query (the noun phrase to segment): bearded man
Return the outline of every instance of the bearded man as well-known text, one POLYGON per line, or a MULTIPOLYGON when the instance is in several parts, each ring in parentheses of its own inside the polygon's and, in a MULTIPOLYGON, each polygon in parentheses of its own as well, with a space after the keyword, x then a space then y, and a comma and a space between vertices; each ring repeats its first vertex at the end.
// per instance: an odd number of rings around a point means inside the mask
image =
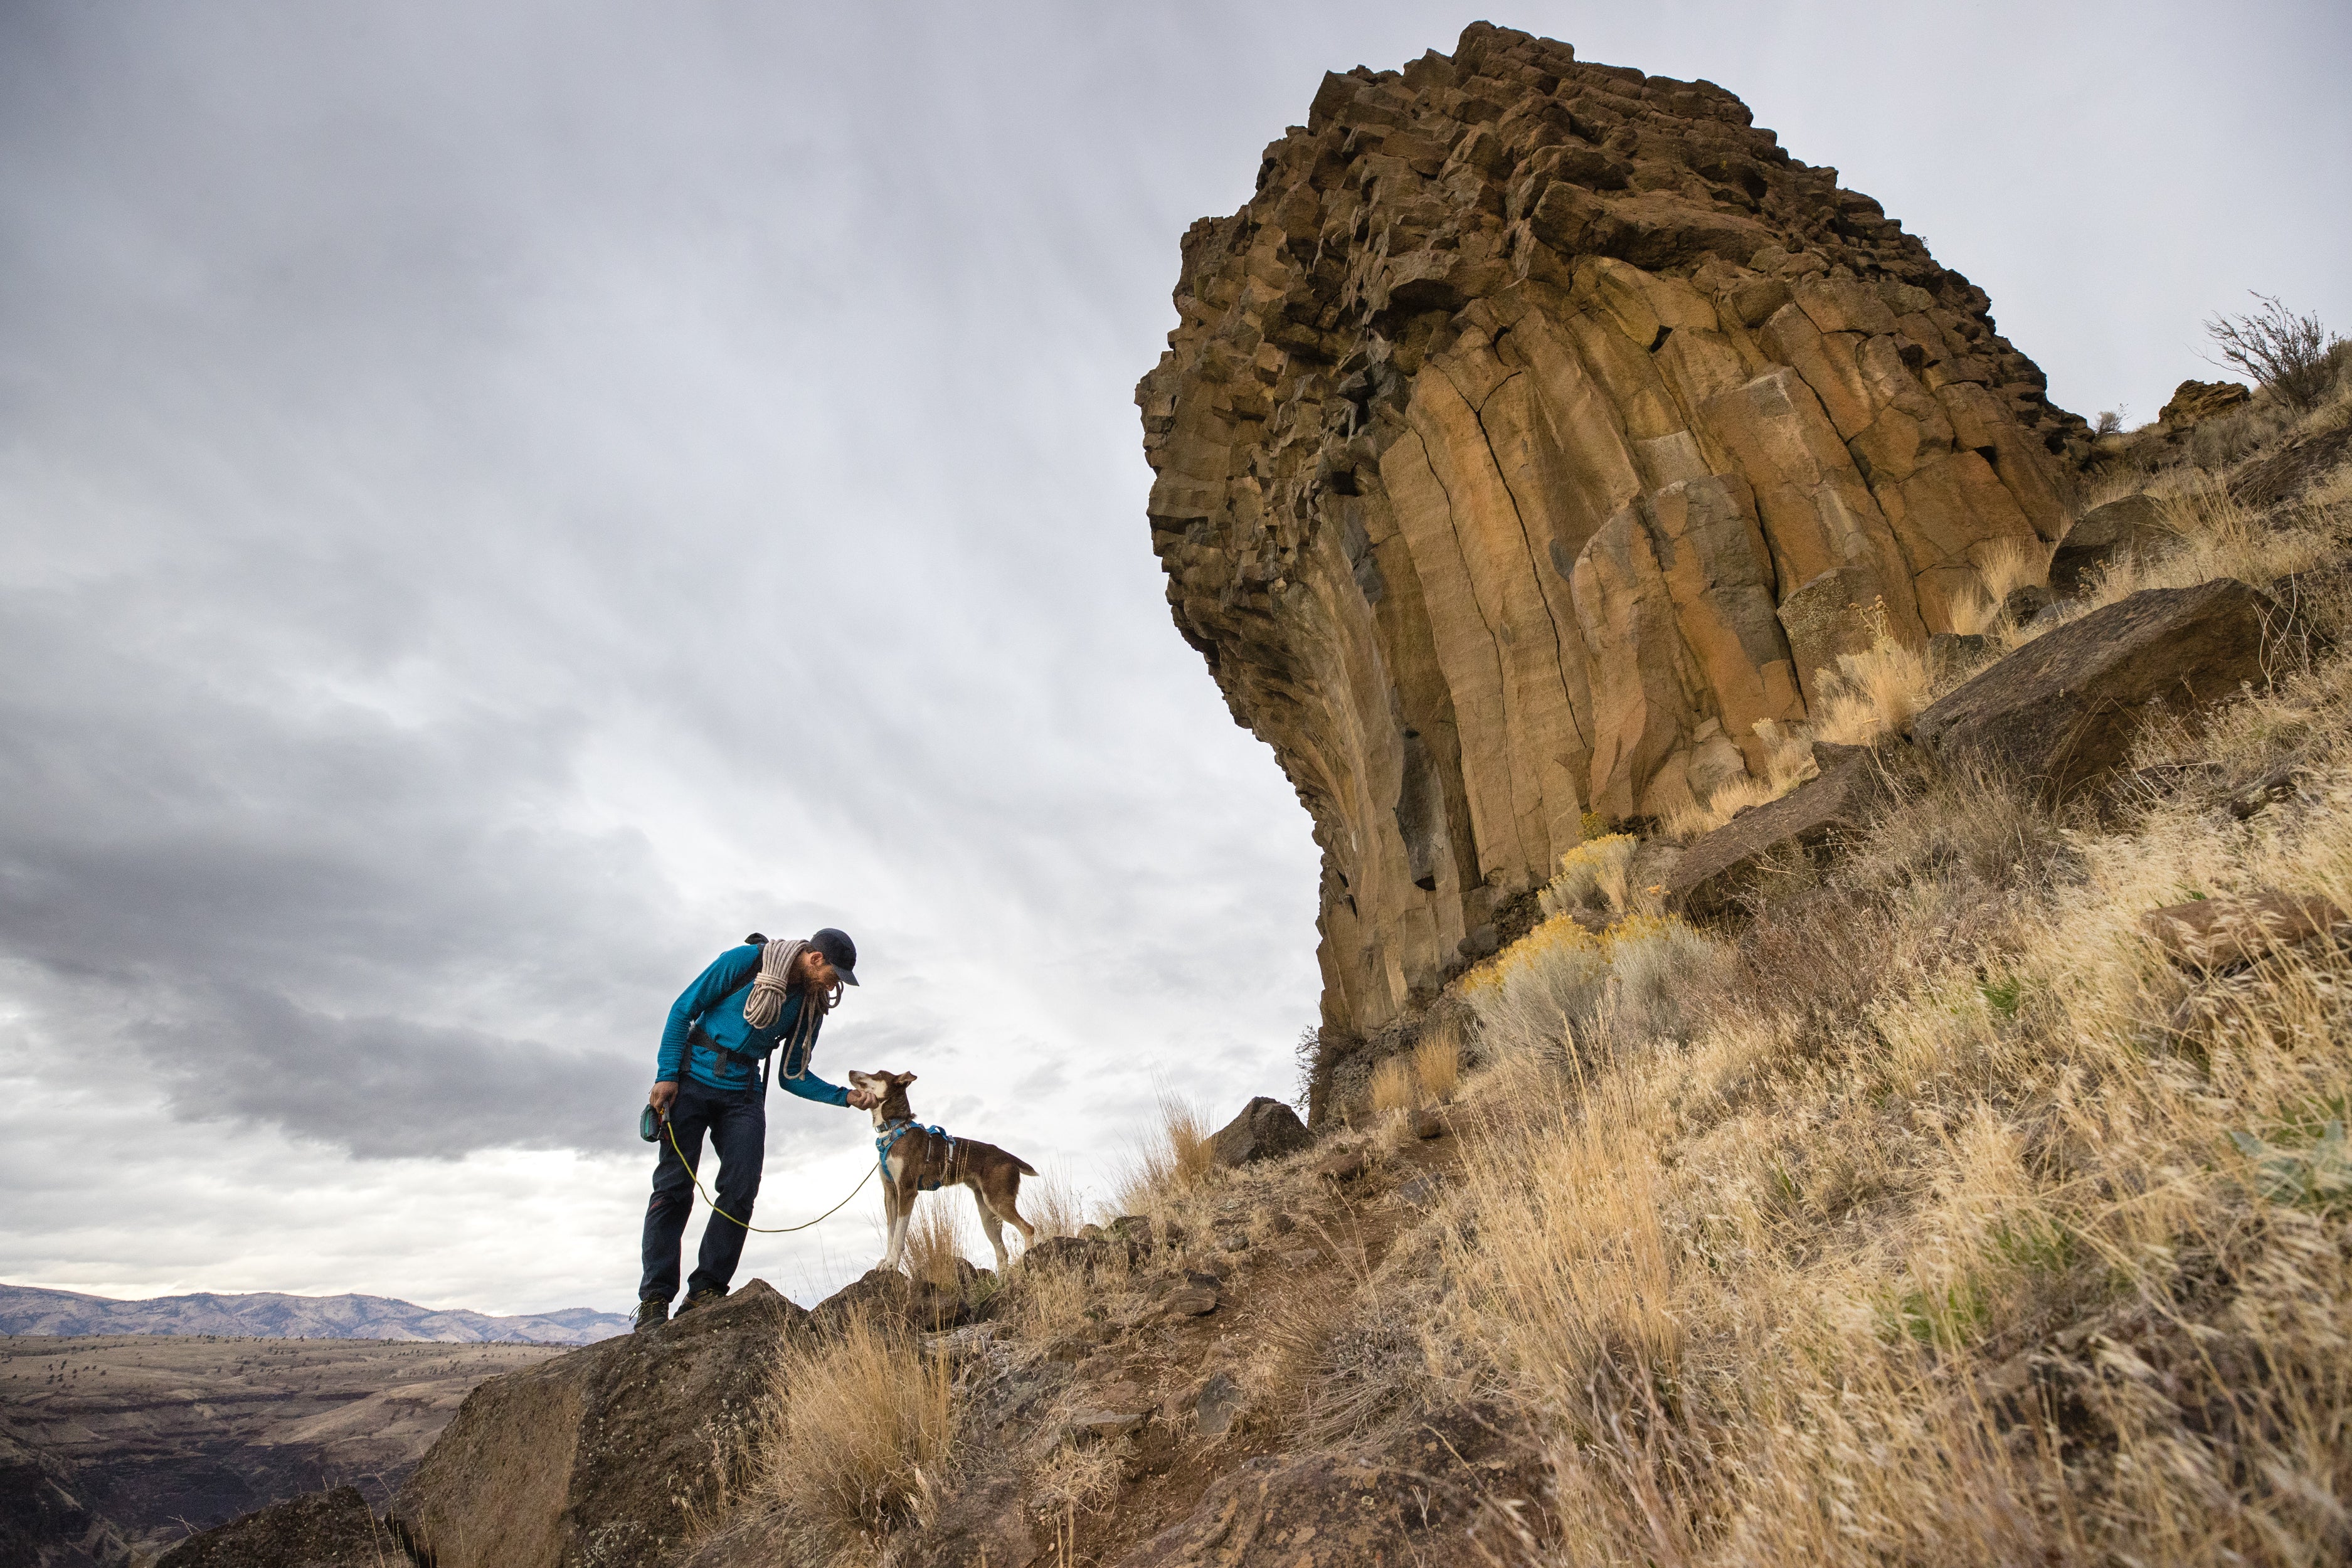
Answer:
POLYGON ((716 959, 672 1005, 662 1037, 649 1104, 665 1122, 643 1234, 637 1330, 666 1323, 678 1284, 681 1240, 693 1205, 693 1183, 706 1130, 719 1161, 715 1211, 708 1221, 681 1313, 726 1296, 746 1238, 764 1161, 765 1100, 771 1055, 782 1087, 803 1099, 852 1109, 870 1109, 872 1099, 818 1079, 809 1070, 814 1047, 825 1016, 856 980, 856 947, 845 931, 826 927, 804 941, 771 941, 756 933, 716 959))

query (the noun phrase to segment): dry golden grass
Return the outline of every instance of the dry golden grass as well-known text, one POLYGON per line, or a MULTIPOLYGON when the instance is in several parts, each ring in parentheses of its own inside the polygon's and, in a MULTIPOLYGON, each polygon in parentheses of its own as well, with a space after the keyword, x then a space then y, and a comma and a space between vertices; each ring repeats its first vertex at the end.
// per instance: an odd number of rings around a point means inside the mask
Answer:
POLYGON ((2159 516, 2177 541, 2168 549, 2120 557, 2098 573, 2084 595, 2063 605, 2058 615, 2038 619, 2031 628, 1996 627, 1996 640, 2005 652, 2062 625, 2147 589, 2188 587, 2221 577, 2233 577, 2259 586, 2291 573, 2305 571, 2336 558, 2337 538, 2352 521, 2352 489, 2340 475, 2315 488, 2297 510, 2283 517, 2263 518, 2234 500, 2217 483, 2189 483, 2155 498, 2159 516))
POLYGON ((1040 1174, 1024 1178, 1017 1200, 1021 1213, 1035 1228, 1039 1238, 1075 1235, 1089 1219, 1087 1201, 1063 1167, 1055 1164, 1040 1174))
POLYGON ((778 1361, 768 1406, 769 1433, 763 1447, 766 1488, 784 1507, 810 1562, 863 1562, 876 1555, 885 1531, 922 1515, 929 1479, 940 1476, 952 1450, 954 1426, 950 1369, 943 1358, 926 1356, 914 1338, 856 1317, 838 1334, 793 1342, 778 1361))
POLYGON ((952 1289, 960 1283, 959 1263, 966 1259, 977 1233, 970 1194, 961 1187, 950 1187, 919 1196, 908 1226, 904 1262, 908 1277, 952 1289))
POLYGON ((1378 1064, 1371 1076, 1370 1091, 1372 1110, 1376 1117, 1385 1118, 1416 1109, 1420 1100, 1420 1088, 1413 1060, 1410 1054, 1389 1057, 1378 1064))
POLYGON ((2322 1563, 2352 1550, 2352 1170, 2333 1176, 2322 1134, 2352 1081, 2352 952, 2322 940, 2233 979, 2189 976, 2163 962, 2137 925, 2152 906, 2271 886, 2352 901, 2352 663, 2341 660, 2223 711, 2204 735, 2151 734, 2147 759, 2211 760, 2249 777, 2290 752, 2308 770, 2300 797, 2238 826, 2194 793, 2154 802, 2127 822, 2061 821, 1982 781, 1931 785, 1784 913, 1765 913, 1737 945, 1663 923, 1600 939, 1542 927, 1465 986, 1493 1065, 1467 1080, 1465 1102, 1493 1110, 1466 1141, 1459 1213, 1443 1224, 1444 1300, 1433 1311, 1465 1363, 1456 1386, 1515 1398, 1546 1431, 1556 1518, 1526 1542, 1530 1561, 1658 1564, 2322 1563))
POLYGON ((1969 636, 1990 631, 1999 620, 2004 602, 2018 587, 2047 584, 2050 551, 2035 540, 2010 540, 1989 546, 1978 566, 1979 583, 1954 605, 1951 616, 1953 631, 1969 636))
POLYGON ((1429 1030, 1417 1043, 1412 1055, 1412 1067, 1423 1098, 1429 1103, 1443 1104, 1452 1101, 1458 1089, 1462 1064, 1462 1045, 1459 1026, 1449 1020, 1429 1030))
POLYGON ((1661 834, 1670 841, 1685 843, 1727 824, 1742 810, 1774 800, 1790 786, 1743 774, 1717 787, 1703 803, 1670 809, 1661 825, 1661 834))
POLYGON ((1836 669, 1823 671, 1820 680, 1822 695, 1813 729, 1817 739, 1840 744, 1868 745, 1887 733, 1903 731, 1928 700, 1930 681, 1922 651, 1897 639, 1887 626, 1884 610, 1874 605, 1869 616, 1876 634, 1867 651, 1838 655, 1836 669))
POLYGON ((1129 1162, 1118 1189, 1118 1205, 1123 1213, 1150 1213, 1163 1203, 1201 1184, 1215 1168, 1210 1140, 1213 1131, 1198 1107, 1173 1092, 1162 1091, 1158 1099, 1158 1123, 1147 1131, 1129 1162))
MULTIPOLYGON (((1764 776, 1742 775, 1717 786, 1704 802, 1669 810, 1660 826, 1661 836, 1673 842, 1685 843, 1728 823, 1738 812, 1778 799, 1817 773, 1812 754, 1810 726, 1761 721, 1754 728, 1768 750, 1764 776)), ((1622 914, 1625 907, 1621 901, 1614 910, 1622 914)))

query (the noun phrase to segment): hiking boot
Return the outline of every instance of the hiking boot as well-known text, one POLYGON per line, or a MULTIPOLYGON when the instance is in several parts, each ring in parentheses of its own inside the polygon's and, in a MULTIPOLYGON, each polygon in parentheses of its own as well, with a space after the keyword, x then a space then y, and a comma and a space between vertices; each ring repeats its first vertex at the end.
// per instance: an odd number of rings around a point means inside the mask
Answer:
POLYGON ((641 1300, 636 1310, 634 1331, 643 1331, 664 1325, 671 1318, 667 1300, 648 1298, 641 1300))
POLYGON ((690 1290, 677 1310, 677 1316, 682 1316, 700 1306, 724 1299, 727 1294, 726 1289, 706 1288, 690 1290))

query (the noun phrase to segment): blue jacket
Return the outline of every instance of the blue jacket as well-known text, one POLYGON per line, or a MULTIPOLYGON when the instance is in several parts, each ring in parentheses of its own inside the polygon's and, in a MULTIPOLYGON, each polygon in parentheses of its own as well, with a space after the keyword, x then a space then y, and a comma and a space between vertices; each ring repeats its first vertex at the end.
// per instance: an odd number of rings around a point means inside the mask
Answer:
MULTIPOLYGON (((689 1032, 696 1024, 719 1047, 754 1058, 768 1055, 792 1036, 804 999, 797 991, 788 996, 773 1026, 755 1029, 744 1017, 744 1004, 760 965, 761 947, 748 944, 730 949, 716 959, 671 1006, 657 1057, 656 1081, 678 1081, 682 1069, 696 1081, 713 1089, 740 1090, 758 1081, 752 1068, 730 1062, 705 1046, 689 1044, 689 1032)), ((798 1079, 784 1076, 780 1058, 774 1076, 782 1088, 806 1100, 846 1107, 849 1091, 806 1072, 798 1079)), ((818 1018, 808 1046, 810 1058, 824 1021, 818 1018)))

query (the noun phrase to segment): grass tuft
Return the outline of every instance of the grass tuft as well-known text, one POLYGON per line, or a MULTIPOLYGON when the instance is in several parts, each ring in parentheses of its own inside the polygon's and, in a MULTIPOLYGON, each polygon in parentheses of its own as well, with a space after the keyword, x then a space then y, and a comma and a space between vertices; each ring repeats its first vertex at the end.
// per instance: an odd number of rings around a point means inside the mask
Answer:
POLYGON ((809 1555, 819 1562, 873 1553, 888 1530, 919 1520, 928 1499, 927 1478, 941 1475, 952 1450, 953 1415, 950 1365, 944 1359, 926 1356, 912 1335, 856 1316, 836 1334, 791 1344, 777 1363, 768 1405, 769 1435, 763 1447, 766 1488, 778 1499, 809 1555))
POLYGON ((1455 1097, 1462 1072, 1462 1044, 1459 1027, 1449 1021, 1428 1031, 1417 1043, 1412 1057, 1413 1068, 1423 1097, 1430 1103, 1446 1104, 1455 1097))
POLYGON ((1875 633, 1872 647, 1862 652, 1838 655, 1836 669, 1823 671, 1820 682, 1822 693, 1815 725, 1816 739, 1840 744, 1870 745, 1887 733, 1906 731, 1912 719, 1927 704, 1930 681, 1921 650, 1898 640, 1890 629, 1883 605, 1873 605, 1864 616, 1875 633))
POLYGON ((1180 1095, 1163 1090, 1158 1098, 1156 1123, 1148 1130, 1130 1160, 1118 1191, 1118 1205, 1122 1212, 1148 1213, 1160 1204, 1178 1197, 1202 1184, 1216 1168, 1210 1141, 1213 1131, 1199 1108, 1180 1095))

